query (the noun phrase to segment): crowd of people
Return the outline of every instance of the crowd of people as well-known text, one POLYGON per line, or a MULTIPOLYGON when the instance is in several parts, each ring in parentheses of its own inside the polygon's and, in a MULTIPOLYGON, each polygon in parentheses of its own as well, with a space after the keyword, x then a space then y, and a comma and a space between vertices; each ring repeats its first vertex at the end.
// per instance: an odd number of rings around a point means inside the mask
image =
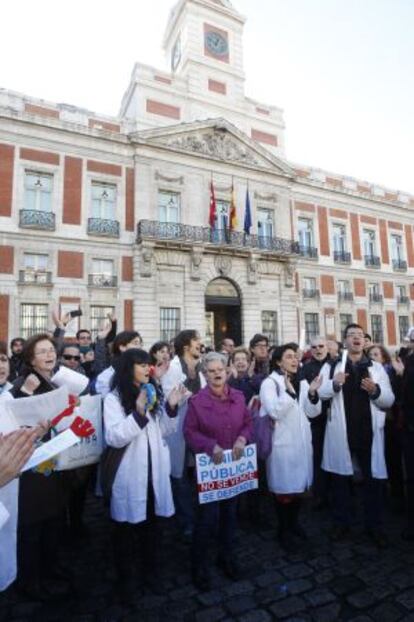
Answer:
POLYGON ((59 584, 62 596, 71 590, 70 570, 59 565, 59 549, 63 530, 75 540, 88 537, 88 526, 83 519, 87 491, 101 496, 108 509, 119 596, 126 600, 138 589, 161 590, 160 519, 174 516, 183 539, 189 544, 193 583, 199 590, 209 590, 213 553, 216 549, 215 563, 224 574, 235 581, 242 573, 233 547, 239 513, 243 510, 254 525, 265 497, 273 498, 275 526, 280 547, 291 553, 305 546, 306 534, 299 518, 304 496, 309 497, 315 511, 325 507, 332 514, 331 538, 335 541, 352 537, 354 489, 361 489, 363 522, 366 533, 379 549, 388 545, 382 517, 386 498, 406 516, 401 536, 414 541, 414 330, 397 353, 390 354, 382 344, 373 343, 360 325, 352 323, 345 328, 342 343, 317 335, 303 352, 296 342, 273 346, 264 334, 253 335, 247 347, 235 346, 233 339, 225 338, 216 351, 204 347, 197 330, 182 330, 171 343, 160 341, 145 349, 138 331, 117 331, 116 318, 109 316, 93 342, 90 330, 81 328, 73 339, 64 335, 70 316, 54 317, 55 331, 11 340, 10 347, 0 342, 0 591, 14 586, 24 598, 45 601, 52 595, 51 585, 59 584), (10 401, 42 395, 56 390, 53 374, 62 366, 86 378, 81 395, 102 395, 104 443, 100 463, 62 471, 37 467, 20 472, 38 445, 47 442, 55 432, 47 416, 33 427, 18 427, 11 421, 7 407, 10 401), (216 466, 222 463, 225 450, 231 450, 232 460, 239 461, 249 443, 257 443, 259 489, 208 503, 198 503, 195 481, 195 454, 206 453, 216 466))

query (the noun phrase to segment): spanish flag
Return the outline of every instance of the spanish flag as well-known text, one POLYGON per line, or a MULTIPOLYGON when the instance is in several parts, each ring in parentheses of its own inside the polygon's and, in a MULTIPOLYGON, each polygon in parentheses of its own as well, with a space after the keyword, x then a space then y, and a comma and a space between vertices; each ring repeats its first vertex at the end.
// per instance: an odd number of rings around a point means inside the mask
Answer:
POLYGON ((232 181, 231 196, 230 208, 229 221, 229 226, 230 230, 232 230, 236 229, 238 222, 237 224, 236 207, 235 196, 234 185, 232 181))

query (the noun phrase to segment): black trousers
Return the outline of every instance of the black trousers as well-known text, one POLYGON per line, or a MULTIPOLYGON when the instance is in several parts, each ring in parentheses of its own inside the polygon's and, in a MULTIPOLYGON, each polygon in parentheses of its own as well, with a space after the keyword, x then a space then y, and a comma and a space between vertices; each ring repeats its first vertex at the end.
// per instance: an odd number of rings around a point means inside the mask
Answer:
POLYGON ((219 557, 225 558, 231 555, 233 551, 234 538, 237 526, 237 505, 238 499, 235 497, 231 499, 203 504, 198 505, 196 522, 193 534, 192 551, 192 565, 194 570, 207 565, 208 561, 208 553, 215 539, 218 538, 218 549, 219 557))
POLYGON ((57 563, 59 539, 60 539, 61 523, 59 517, 55 517, 46 520, 35 522, 31 524, 18 525, 17 551, 18 577, 19 582, 23 585, 35 585, 48 578, 52 575, 57 563))

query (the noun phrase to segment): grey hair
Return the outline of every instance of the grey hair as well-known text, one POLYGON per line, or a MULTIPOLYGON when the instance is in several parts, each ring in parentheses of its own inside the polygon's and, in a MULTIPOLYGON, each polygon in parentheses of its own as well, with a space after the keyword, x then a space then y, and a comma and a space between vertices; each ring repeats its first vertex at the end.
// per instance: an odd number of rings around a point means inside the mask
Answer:
POLYGON ((205 373, 207 369, 208 364, 212 362, 219 361, 223 364, 224 367, 227 367, 227 357, 224 355, 220 353, 216 352, 209 352, 203 357, 202 362, 202 371, 205 373))

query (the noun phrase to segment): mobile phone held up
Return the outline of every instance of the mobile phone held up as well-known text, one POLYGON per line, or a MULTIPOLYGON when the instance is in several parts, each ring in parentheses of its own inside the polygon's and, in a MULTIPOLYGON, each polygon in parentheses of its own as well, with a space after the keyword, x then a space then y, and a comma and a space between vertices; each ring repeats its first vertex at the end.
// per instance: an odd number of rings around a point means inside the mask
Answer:
POLYGON ((82 316, 82 310, 80 309, 77 309, 70 311, 69 314, 72 319, 78 317, 82 316))

